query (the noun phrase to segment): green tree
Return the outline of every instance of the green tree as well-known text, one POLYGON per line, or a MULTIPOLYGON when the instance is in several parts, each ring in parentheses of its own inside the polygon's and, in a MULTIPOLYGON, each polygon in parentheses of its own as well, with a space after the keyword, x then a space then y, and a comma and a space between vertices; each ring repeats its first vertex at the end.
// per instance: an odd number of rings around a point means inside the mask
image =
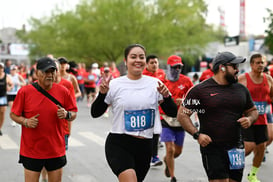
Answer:
POLYGON ((205 18, 207 10, 207 6, 203 0, 159 0, 155 1, 131 0, 84 0, 72 11, 63 12, 57 8, 53 10, 51 16, 40 19, 32 18, 29 21, 32 28, 29 32, 18 32, 18 35, 26 42, 32 45, 31 56, 39 56, 51 53, 56 57, 65 56, 71 60, 84 61, 89 62, 95 60, 99 62, 108 61, 115 61, 122 60, 124 47, 132 43, 142 43, 147 49, 148 53, 155 53, 161 57, 166 58, 171 54, 179 52, 191 62, 200 54, 207 43, 215 39, 219 34, 214 32, 211 26, 205 23, 205 18))
POLYGON ((264 21, 267 21, 269 23, 268 28, 264 31, 268 34, 267 35, 265 38, 265 44, 268 48, 270 53, 273 54, 273 14, 272 10, 268 9, 267 10, 269 14, 270 15, 266 18, 264 18, 264 21))

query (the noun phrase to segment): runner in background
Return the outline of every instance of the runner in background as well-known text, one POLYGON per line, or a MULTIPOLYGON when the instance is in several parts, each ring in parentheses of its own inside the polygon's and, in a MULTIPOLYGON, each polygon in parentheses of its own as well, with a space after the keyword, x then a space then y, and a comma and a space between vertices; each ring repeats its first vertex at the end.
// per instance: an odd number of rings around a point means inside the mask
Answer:
MULTIPOLYGON (((18 67, 15 65, 11 65, 10 70, 10 75, 9 75, 11 79, 13 84, 13 88, 11 90, 7 91, 7 98, 9 107, 12 107, 13 103, 14 100, 18 92, 21 87, 26 85, 25 79, 18 73, 18 67)), ((11 120, 11 124, 13 127, 17 125, 16 122, 12 121, 11 120)))
POLYGON ((245 152, 247 157, 253 150, 253 155, 254 153, 252 164, 252 168, 248 175, 248 180, 251 182, 260 182, 257 178, 257 174, 260 167, 265 154, 266 144, 268 140, 267 125, 266 107, 268 102, 271 102, 273 97, 273 80, 271 76, 264 73, 265 60, 263 58, 262 54, 258 53, 251 54, 250 60, 251 72, 243 74, 239 76, 239 82, 247 87, 250 93, 255 105, 259 112, 259 116, 257 121, 249 128, 244 131, 244 138, 245 152))
POLYGON ((60 73, 61 77, 66 79, 71 82, 74 88, 76 100, 79 97, 81 97, 81 93, 76 77, 72 74, 67 72, 68 69, 69 71, 69 67, 68 60, 66 58, 62 57, 61 57, 57 59, 59 61, 60 65, 60 73))
POLYGON ((97 91, 96 87, 98 82, 96 84, 97 78, 98 80, 96 73, 94 73, 92 68, 89 68, 88 72, 85 73, 84 78, 84 84, 87 100, 87 107, 90 107, 92 102, 93 102, 96 96, 97 91))
POLYGON ((84 82, 84 77, 86 73, 86 68, 85 63, 78 63, 78 67, 76 76, 78 83, 81 93, 81 97, 79 97, 78 96, 77 101, 82 101, 84 98, 85 93, 84 82))
POLYGON ((207 65, 207 69, 202 73, 199 79, 200 83, 201 82, 213 76, 212 65, 212 61, 213 60, 209 61, 207 65))
POLYGON ((2 130, 1 130, 4 123, 5 115, 7 108, 8 103, 7 99, 6 92, 12 89, 13 88, 13 84, 11 79, 9 75, 8 74, 4 72, 4 63, 0 62, 0 136, 2 136, 3 135, 2 130))
POLYGON ((112 75, 113 78, 116 78, 120 76, 120 73, 116 66, 116 63, 115 62, 111 62, 110 67, 110 71, 112 75))
MULTIPOLYGON (((176 182, 176 178, 174 173, 175 169, 175 158, 179 157, 182 152, 184 141, 185 136, 185 132, 181 125, 177 120, 176 117, 168 117, 160 107, 161 120, 162 128, 161 138, 161 142, 164 142, 166 147, 166 152, 164 158, 165 168, 164 172, 166 176, 171 178, 171 182, 176 182)), ((183 99, 188 91, 193 85, 193 84, 190 78, 182 74, 181 73, 183 64, 182 63, 182 58, 176 55, 173 55, 168 58, 167 63, 167 71, 166 73, 167 77, 164 83, 166 85, 170 92, 174 101, 175 101, 179 109, 183 99)))

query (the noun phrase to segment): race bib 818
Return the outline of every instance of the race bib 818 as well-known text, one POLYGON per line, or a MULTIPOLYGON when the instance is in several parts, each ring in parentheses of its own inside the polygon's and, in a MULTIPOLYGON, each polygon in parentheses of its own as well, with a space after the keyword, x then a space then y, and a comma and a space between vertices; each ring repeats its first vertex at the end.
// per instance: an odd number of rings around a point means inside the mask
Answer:
POLYGON ((152 128, 154 125, 155 114, 155 110, 153 109, 146 109, 144 110, 125 110, 124 113, 125 125, 125 129, 128 131, 142 131, 146 129, 152 128))

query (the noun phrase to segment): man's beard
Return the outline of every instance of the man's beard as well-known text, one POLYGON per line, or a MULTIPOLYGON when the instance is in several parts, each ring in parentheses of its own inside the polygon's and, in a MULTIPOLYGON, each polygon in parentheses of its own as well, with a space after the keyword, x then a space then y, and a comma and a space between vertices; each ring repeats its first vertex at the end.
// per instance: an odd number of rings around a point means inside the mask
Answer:
POLYGON ((238 81, 238 80, 237 76, 233 75, 229 72, 227 71, 225 75, 225 78, 229 84, 237 83, 238 81))

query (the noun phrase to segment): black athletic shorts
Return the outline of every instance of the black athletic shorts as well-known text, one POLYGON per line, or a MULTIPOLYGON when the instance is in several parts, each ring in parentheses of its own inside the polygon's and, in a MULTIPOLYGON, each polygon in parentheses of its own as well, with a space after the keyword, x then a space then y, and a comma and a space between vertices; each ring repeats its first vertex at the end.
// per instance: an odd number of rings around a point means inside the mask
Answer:
POLYGON ((17 95, 7 95, 7 98, 8 102, 14 101, 16 96, 17 95))
POLYGON ((244 141, 249 142, 255 142, 257 146, 258 145, 267 141, 268 140, 268 136, 267 125, 252 125, 248 128, 243 130, 244 141))
POLYGON ((22 163, 24 167, 25 168, 32 171, 41 172, 42 168, 45 167, 47 171, 53 171, 61 168, 66 165, 67 162, 66 157, 65 155, 61 157, 56 158, 44 159, 36 159, 30 158, 20 155, 19 159, 19 163, 22 163))
POLYGON ((150 167, 150 164, 152 152, 152 139, 142 139, 134 137, 129 135, 123 134, 112 134, 110 133, 106 140, 105 148, 106 158, 108 163, 114 174, 118 177, 120 173, 128 169, 134 169, 136 173, 138 181, 143 181, 150 167))
POLYGON ((201 151, 203 166, 204 167, 209 180, 221 179, 225 179, 228 178, 239 182, 240 181, 242 180, 243 173, 243 169, 233 170, 232 171, 229 167, 229 163, 230 164, 228 155, 227 150, 218 147, 210 146, 211 147, 206 147, 206 151, 201 151))
POLYGON ((85 87, 85 90, 87 95, 91 93, 95 93, 96 92, 96 88, 85 87))

